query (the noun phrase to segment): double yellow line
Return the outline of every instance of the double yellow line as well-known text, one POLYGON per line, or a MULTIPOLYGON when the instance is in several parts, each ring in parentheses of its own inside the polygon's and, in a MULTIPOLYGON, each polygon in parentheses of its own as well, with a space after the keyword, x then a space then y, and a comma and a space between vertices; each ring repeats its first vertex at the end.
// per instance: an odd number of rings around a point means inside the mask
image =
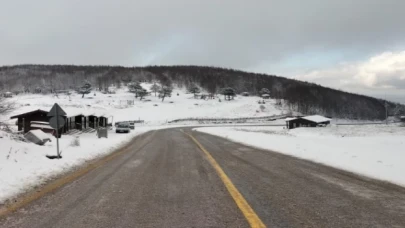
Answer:
POLYGON ((214 168, 230 194, 245 217, 251 227, 257 228, 261 228, 266 227, 259 217, 251 207, 243 196, 234 185, 230 179, 222 169, 220 166, 208 151, 201 145, 197 139, 190 134, 183 132, 190 137, 199 148, 206 156, 208 160, 213 167, 214 168))

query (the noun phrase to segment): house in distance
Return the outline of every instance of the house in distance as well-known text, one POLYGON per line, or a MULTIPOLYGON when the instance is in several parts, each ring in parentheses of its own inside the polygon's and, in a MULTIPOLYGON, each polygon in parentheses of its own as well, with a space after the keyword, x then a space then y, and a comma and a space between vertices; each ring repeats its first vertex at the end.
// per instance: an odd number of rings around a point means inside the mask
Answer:
MULTIPOLYGON (((99 127, 108 127, 108 119, 105 115, 92 113, 81 113, 74 113, 68 116, 64 116, 65 121, 65 125, 59 129, 59 135, 67 133, 71 130, 86 131, 86 129, 90 130, 95 129, 99 127)), ((24 113, 17 115, 11 117, 11 119, 17 119, 16 123, 18 127, 18 131, 25 133, 29 132, 30 130, 34 130, 39 129, 47 133, 54 133, 55 131, 49 124, 50 117, 48 117, 48 111, 38 109, 33 111, 24 113)))
POLYGON ((18 131, 23 131, 23 133, 26 133, 31 130, 31 121, 36 121, 47 122, 49 121, 49 117, 47 116, 48 112, 48 111, 38 109, 33 111, 24 113, 17 115, 11 117, 10 119, 17 119, 18 131))
POLYGON ((331 119, 323 116, 317 115, 311 115, 313 116, 308 116, 292 118, 287 118, 286 121, 286 125, 287 129, 292 129, 300 127, 316 127, 325 126, 330 124, 331 119))

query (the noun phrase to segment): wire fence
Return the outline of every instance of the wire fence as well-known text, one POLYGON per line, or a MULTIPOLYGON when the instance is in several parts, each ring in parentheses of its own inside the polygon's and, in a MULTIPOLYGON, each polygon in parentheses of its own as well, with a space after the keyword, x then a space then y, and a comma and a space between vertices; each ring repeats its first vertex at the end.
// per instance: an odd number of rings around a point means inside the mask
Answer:
POLYGON ((288 116, 286 115, 272 115, 270 116, 253 117, 235 118, 185 118, 168 121, 168 123, 172 123, 191 122, 209 122, 213 123, 217 122, 219 123, 228 122, 232 122, 241 123, 246 122, 252 120, 261 121, 259 120, 266 121, 273 121, 277 119, 285 118, 288 116))

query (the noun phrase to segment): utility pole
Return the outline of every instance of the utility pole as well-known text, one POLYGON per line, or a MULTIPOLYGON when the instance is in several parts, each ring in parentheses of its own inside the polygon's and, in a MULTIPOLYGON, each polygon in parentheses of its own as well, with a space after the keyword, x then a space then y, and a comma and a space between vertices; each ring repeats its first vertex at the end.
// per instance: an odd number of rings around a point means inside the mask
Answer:
POLYGON ((388 107, 386 97, 386 93, 385 95, 385 104, 386 118, 386 125, 388 125, 388 107))
POLYGON ((387 101, 385 101, 386 117, 386 125, 388 125, 388 108, 387 101))

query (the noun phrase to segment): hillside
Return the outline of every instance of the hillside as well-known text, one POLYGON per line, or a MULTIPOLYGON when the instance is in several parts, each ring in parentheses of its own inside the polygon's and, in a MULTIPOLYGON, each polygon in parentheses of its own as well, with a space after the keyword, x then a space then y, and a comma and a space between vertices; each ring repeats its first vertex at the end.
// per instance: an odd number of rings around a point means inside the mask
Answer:
MULTIPOLYGON (((104 94, 98 91, 94 91, 83 98, 81 94, 73 93, 70 95, 61 94, 57 96, 50 94, 20 94, 6 100, 14 104, 15 110, 7 114, 6 118, 1 118, 0 120, 5 119, 10 125, 14 125, 15 120, 9 120, 10 116, 39 109, 46 110, 50 110, 53 104, 57 103, 67 112, 68 116, 73 116, 77 114, 91 115, 90 114, 102 115, 109 118, 109 121, 144 120, 147 125, 163 124, 169 121, 186 118, 229 118, 252 117, 264 117, 276 115, 287 114, 287 110, 282 107, 275 105, 275 99, 268 100, 265 104, 261 105, 256 102, 260 99, 256 97, 248 97, 238 96, 234 100, 225 102, 218 102, 222 98, 204 100, 200 99, 194 99, 193 94, 189 94, 183 89, 174 89, 171 97, 165 98, 164 102, 153 94, 142 100, 136 97, 125 88, 117 89, 114 94, 104 94)), ((146 83, 140 84, 145 88, 150 88, 152 84, 146 83)))
MULTIPOLYGON (((86 80, 99 90, 104 90, 112 85, 119 88, 131 81, 141 81, 148 82, 157 81, 163 85, 172 84, 180 88, 186 88, 193 83, 210 93, 218 93, 222 87, 233 87, 238 93, 249 92, 256 95, 261 88, 269 88, 272 98, 279 100, 284 100, 289 109, 306 114, 322 114, 336 118, 367 119, 385 119, 384 101, 379 99, 335 90, 311 83, 270 75, 251 73, 236 70, 210 67, 194 66, 159 66, 137 67, 103 66, 40 65, 0 66, 0 91, 5 91, 33 93, 37 87, 45 91, 75 89, 83 84, 86 80)), ((400 105, 389 102, 389 113, 394 115, 400 105)))

